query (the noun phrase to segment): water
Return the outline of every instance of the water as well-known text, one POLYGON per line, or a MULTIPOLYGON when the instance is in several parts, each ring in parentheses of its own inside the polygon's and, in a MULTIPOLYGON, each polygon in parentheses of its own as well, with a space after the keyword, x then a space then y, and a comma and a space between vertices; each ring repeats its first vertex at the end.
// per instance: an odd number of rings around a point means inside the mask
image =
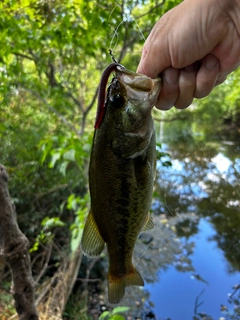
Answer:
MULTIPOLYGON (((162 157, 157 163, 157 172, 152 209, 155 226, 154 230, 140 236, 136 246, 134 263, 144 279, 145 283, 144 288, 133 286, 127 288, 125 296, 119 305, 131 307, 126 319, 131 320, 136 319, 147 320, 151 319, 164 320, 211 320, 240 320, 240 171, 240 146, 231 141, 207 141, 198 136, 185 134, 182 140, 178 133, 173 140, 169 139, 163 143, 159 155, 163 152, 169 152, 169 156, 162 157), (163 162, 171 160, 172 167, 163 166, 163 162), (234 289, 235 285, 239 285, 239 289, 234 289)), ((107 286, 105 282, 104 300, 107 305, 107 286)))
POLYGON ((195 270, 200 272, 200 280, 196 279, 192 272, 181 273, 173 266, 169 267, 166 271, 158 271, 160 281, 153 284, 147 284, 146 288, 150 293, 150 299, 154 304, 153 310, 158 319, 165 319, 170 318, 173 320, 193 319, 194 314, 203 313, 210 315, 215 319, 219 319, 223 314, 220 310, 222 304, 231 307, 227 302, 229 294, 233 292, 232 286, 240 282, 240 273, 236 272, 229 274, 227 270, 227 263, 221 250, 217 248, 214 242, 208 240, 214 232, 213 228, 204 218, 199 223, 199 234, 189 238, 189 241, 195 241, 195 246, 194 253, 191 258, 195 270), (199 307, 196 306, 200 303, 199 307))
MULTIPOLYGON (((192 252, 185 254, 191 268, 179 268, 182 262, 176 258, 168 267, 157 271, 158 281, 146 285, 145 289, 149 292, 149 299, 153 304, 152 309, 156 315, 156 319, 186 320, 195 319, 240 319, 240 314, 237 309, 239 300, 234 302, 229 297, 234 291, 234 285, 240 284, 240 210, 239 206, 240 194, 240 156, 239 147, 231 142, 218 142, 196 143, 188 145, 179 143, 175 145, 163 145, 163 149, 171 153, 172 168, 166 168, 159 162, 154 204, 152 209, 160 215, 164 214, 170 221, 173 216, 188 212, 194 212, 200 219, 195 223, 180 223, 176 225, 176 233, 183 244, 192 244, 192 252), (222 309, 226 309, 225 314, 222 309)), ((239 290, 237 290, 231 298, 239 298, 239 290)))

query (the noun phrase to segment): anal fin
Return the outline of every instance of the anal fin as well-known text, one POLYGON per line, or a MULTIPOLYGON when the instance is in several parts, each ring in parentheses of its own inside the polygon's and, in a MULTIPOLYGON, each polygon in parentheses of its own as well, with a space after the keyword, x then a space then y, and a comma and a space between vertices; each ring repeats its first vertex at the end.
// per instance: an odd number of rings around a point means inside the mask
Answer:
POLYGON ((81 242, 81 248, 84 254, 91 257, 95 257, 99 255, 101 255, 100 254, 104 248, 105 243, 100 234, 97 225, 93 216, 92 211, 90 211, 87 218, 84 228, 82 237, 81 242))

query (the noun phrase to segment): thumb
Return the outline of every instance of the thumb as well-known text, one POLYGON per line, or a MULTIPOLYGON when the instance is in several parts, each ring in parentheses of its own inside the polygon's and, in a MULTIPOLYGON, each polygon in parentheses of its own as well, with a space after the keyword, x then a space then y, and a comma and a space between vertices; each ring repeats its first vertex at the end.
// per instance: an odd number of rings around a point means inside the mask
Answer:
POLYGON ((164 70, 171 65, 170 64, 163 60, 159 52, 154 57, 154 53, 152 56, 152 52, 148 52, 146 53, 143 51, 141 58, 141 59, 137 68, 137 73, 145 74, 146 75, 154 79, 155 78, 159 76, 163 70, 164 70))
POLYGON ((144 74, 152 78, 155 78, 160 75, 161 72, 171 65, 169 54, 167 39, 161 40, 159 39, 164 39, 158 35, 159 30, 157 30, 157 25, 152 30, 143 47, 141 59, 136 72, 144 74))

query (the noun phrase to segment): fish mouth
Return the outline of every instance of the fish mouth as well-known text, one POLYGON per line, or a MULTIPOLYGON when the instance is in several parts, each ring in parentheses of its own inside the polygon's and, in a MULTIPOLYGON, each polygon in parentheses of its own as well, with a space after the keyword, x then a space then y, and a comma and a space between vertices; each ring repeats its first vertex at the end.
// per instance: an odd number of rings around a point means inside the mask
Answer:
POLYGON ((127 97, 132 100, 137 100, 138 102, 142 102, 149 101, 149 106, 153 107, 157 101, 162 85, 162 79, 159 77, 153 79, 143 74, 135 73, 129 70, 119 67, 117 68, 116 77, 126 89, 127 97))

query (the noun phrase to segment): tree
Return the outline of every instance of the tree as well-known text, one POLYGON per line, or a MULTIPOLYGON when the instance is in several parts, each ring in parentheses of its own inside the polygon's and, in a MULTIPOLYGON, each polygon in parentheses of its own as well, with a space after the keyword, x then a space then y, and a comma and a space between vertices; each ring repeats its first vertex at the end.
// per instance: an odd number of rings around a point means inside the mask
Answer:
POLYGON ((78 246, 84 217, 88 210, 89 202, 87 194, 87 167, 90 151, 94 113, 98 84, 102 70, 111 60, 108 50, 112 49, 116 59, 130 69, 135 70, 140 57, 141 45, 155 22, 162 14, 180 1, 143 1, 123 0, 117 4, 113 1, 63 1, 31 0, 11 1, 3 0, 0 4, 1 13, 0 20, 0 83, 0 136, 1 161, 6 165, 11 177, 9 188, 17 208, 19 225, 30 240, 32 248, 33 267, 35 280, 42 281, 49 266, 54 267, 54 272, 50 273, 51 280, 43 282, 42 289, 37 301, 46 301, 50 296, 53 302, 57 300, 59 304, 50 304, 53 317, 61 314, 73 286, 81 259, 81 253, 78 246), (51 296, 50 292, 54 282, 55 293, 51 296))

